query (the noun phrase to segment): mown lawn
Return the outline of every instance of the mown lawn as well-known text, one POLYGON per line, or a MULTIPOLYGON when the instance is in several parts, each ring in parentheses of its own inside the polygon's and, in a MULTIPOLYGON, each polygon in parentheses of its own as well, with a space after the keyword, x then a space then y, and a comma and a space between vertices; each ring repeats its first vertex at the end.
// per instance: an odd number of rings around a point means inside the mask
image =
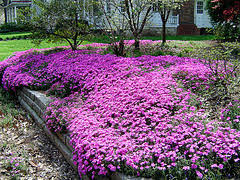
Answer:
MULTIPOLYGON (((210 40, 214 40, 217 38, 213 35, 179 35, 175 36, 167 36, 167 38, 165 39, 170 40, 175 40, 190 41, 199 41, 210 40)), ((143 38, 143 39, 152 40, 162 40, 162 37, 160 36, 146 36, 144 37, 143 38)))
POLYGON ((29 32, 9 32, 7 33, 0 33, 0 38, 4 39, 9 38, 22 36, 26 36, 32 34, 29 32))
MULTIPOLYGON (((0 41, 0 61, 4 60, 14 52, 27 50, 32 48, 36 48, 40 49, 43 48, 47 48, 59 46, 68 46, 68 43, 64 42, 65 43, 52 43, 46 42, 48 41, 43 42, 38 46, 32 43, 32 40, 26 39, 24 40, 16 40, 0 41)), ((191 41, 195 41, 214 40, 216 36, 210 35, 201 35, 199 36, 167 36, 167 40, 174 40, 191 41)), ((19 36, 30 35, 30 33, 28 32, 11 32, 7 33, 0 33, 0 38, 5 39, 19 36)), ((102 43, 109 43, 109 37, 105 36, 96 36, 91 39, 91 41, 84 41, 83 44, 88 44, 93 42, 102 43)), ((146 36, 141 39, 156 40, 162 40, 161 36, 146 36)))
MULTIPOLYGON (((167 36, 166 39, 169 40, 173 40, 190 41, 201 41, 210 40, 214 40, 217 38, 213 35, 178 35, 176 36, 167 36)), ((96 36, 98 37, 94 37, 92 41, 95 42, 101 43, 105 43, 109 42, 109 38, 106 36, 96 36)), ((162 37, 160 36, 145 36, 140 39, 147 40, 162 40, 162 37)), ((133 37, 128 38, 131 39, 133 39, 133 37)))
MULTIPOLYGON (((31 40, 27 39, 28 40, 14 40, 4 41, 0 41, 0 61, 2 61, 8 57, 9 56, 13 54, 11 53, 18 51, 22 51, 34 48, 42 49, 43 48, 47 48, 59 46, 68 46, 68 44, 66 43, 50 43, 46 41, 41 43, 39 46, 34 45, 31 40)), ((91 42, 86 41, 82 44, 87 44, 91 42)))

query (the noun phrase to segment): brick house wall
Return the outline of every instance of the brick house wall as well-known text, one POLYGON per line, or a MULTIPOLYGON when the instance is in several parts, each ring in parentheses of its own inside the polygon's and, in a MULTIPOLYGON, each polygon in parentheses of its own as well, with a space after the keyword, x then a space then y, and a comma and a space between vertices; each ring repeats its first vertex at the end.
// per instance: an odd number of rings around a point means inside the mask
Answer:
POLYGON ((180 12, 179 21, 179 26, 177 28, 177 34, 180 35, 199 35, 200 33, 200 28, 199 30, 195 24, 194 19, 195 9, 195 1, 193 0, 189 0, 189 1, 185 3, 185 5, 181 8, 180 12))

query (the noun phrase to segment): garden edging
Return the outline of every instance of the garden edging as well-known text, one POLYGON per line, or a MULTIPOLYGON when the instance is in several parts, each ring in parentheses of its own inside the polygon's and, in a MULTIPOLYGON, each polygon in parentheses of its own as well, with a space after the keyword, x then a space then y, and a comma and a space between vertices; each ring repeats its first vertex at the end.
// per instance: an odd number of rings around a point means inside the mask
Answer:
MULTIPOLYGON (((20 103, 24 108, 24 109, 28 111, 39 127, 43 129, 46 134, 50 139, 53 142, 63 155, 69 164, 77 171, 77 166, 73 164, 72 151, 73 149, 69 143, 70 139, 69 134, 65 134, 55 133, 51 132, 46 126, 46 122, 44 118, 44 113, 47 106, 50 101, 51 103, 51 99, 49 98, 44 94, 38 91, 30 90, 26 88, 22 88, 24 89, 18 91, 17 93, 18 99, 20 103)), ((137 177, 127 176, 121 173, 113 173, 110 177, 106 178, 101 178, 101 180, 105 180, 109 179, 114 180, 150 180, 152 179, 137 177)), ((90 179, 89 178, 85 176, 81 179, 86 180, 90 179)))

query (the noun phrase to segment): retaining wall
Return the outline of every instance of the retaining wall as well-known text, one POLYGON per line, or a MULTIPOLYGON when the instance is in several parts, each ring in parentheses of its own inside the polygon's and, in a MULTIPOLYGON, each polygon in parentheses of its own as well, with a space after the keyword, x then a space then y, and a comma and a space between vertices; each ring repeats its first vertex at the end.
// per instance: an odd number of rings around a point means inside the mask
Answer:
MULTIPOLYGON (((35 121, 40 128, 42 128, 50 139, 56 146, 60 151, 71 166, 77 171, 77 166, 73 164, 72 157, 72 151, 73 149, 69 143, 70 139, 69 135, 68 133, 64 134, 56 133, 51 132, 46 126, 46 122, 44 118, 44 113, 49 102, 50 104, 51 100, 51 99, 44 94, 40 92, 27 89, 28 88, 23 88, 23 89, 17 92, 19 102, 29 113, 35 121)), ((109 180, 107 179, 114 180, 151 180, 151 179, 136 177, 127 176, 121 173, 114 173, 109 177, 102 178, 98 178, 98 180, 109 180)), ((89 180, 89 178, 85 176, 81 179, 85 180, 89 180)))

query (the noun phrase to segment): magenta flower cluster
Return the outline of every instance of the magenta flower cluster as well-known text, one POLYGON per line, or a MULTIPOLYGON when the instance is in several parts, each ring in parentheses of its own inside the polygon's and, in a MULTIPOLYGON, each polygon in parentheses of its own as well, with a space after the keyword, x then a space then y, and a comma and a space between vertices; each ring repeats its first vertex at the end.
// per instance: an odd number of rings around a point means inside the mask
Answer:
POLYGON ((240 130, 240 100, 234 100, 234 101, 229 103, 226 107, 221 110, 221 120, 227 122, 232 128, 240 130))
POLYGON ((119 171, 125 172, 127 168, 131 169, 133 174, 150 176, 151 172, 173 172, 180 169, 184 175, 190 174, 194 177, 202 178, 211 176, 212 172, 222 172, 230 161, 235 166, 239 166, 240 132, 230 127, 228 123, 218 119, 211 122, 205 114, 205 110, 192 106, 190 102, 195 95, 192 90, 200 88, 201 90, 209 88, 211 71, 207 66, 195 59, 169 56, 143 56, 135 58, 123 58, 108 54, 102 55, 84 50, 74 51, 66 50, 53 54, 45 55, 39 52, 32 53, 20 57, 12 62, 12 66, 1 64, 0 68, 4 69, 2 83, 6 89, 11 90, 24 86, 30 86, 36 88, 45 88, 52 92, 63 95, 65 98, 55 98, 47 109, 47 124, 50 129, 56 132, 63 131, 65 126, 71 135, 71 143, 74 149, 74 160, 81 175, 88 174, 93 178, 99 175, 106 175, 112 172, 119 171))

